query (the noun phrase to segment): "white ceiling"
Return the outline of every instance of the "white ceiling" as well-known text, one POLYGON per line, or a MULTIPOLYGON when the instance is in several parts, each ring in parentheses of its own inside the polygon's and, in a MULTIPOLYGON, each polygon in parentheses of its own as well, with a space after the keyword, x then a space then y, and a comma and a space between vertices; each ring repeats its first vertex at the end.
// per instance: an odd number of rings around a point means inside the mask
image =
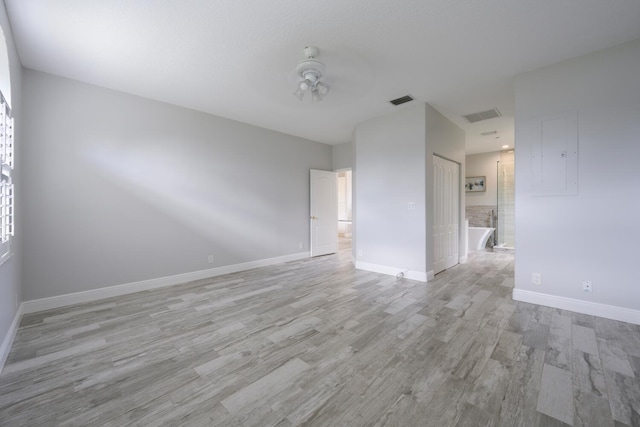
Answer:
POLYGON ((122 91, 330 144, 349 142, 356 123, 397 110, 387 101, 408 94, 435 107, 466 131, 468 154, 497 150, 504 144, 513 145, 514 75, 640 37, 640 0, 332 0, 312 1, 286 0, 5 0, 21 61, 25 67, 122 91), (316 45, 327 68, 326 79, 333 89, 322 103, 301 102, 291 94, 295 88, 295 67, 306 45, 316 45), (504 116, 470 125, 459 116, 497 107, 504 116), (499 134, 481 138, 480 132, 497 130, 499 134))

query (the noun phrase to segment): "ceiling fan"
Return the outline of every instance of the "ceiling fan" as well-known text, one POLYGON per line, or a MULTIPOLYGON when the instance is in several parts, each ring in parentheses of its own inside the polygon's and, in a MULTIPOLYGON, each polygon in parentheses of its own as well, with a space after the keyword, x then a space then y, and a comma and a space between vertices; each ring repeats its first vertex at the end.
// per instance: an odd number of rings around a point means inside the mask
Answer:
POLYGON ((330 89, 328 85, 322 81, 326 68, 323 63, 315 59, 319 54, 319 49, 314 46, 308 46, 304 48, 304 52, 306 59, 300 61, 296 68, 296 74, 300 77, 300 81, 297 83, 297 87, 293 94, 302 102, 306 93, 311 92, 311 102, 319 102, 328 94, 330 89))

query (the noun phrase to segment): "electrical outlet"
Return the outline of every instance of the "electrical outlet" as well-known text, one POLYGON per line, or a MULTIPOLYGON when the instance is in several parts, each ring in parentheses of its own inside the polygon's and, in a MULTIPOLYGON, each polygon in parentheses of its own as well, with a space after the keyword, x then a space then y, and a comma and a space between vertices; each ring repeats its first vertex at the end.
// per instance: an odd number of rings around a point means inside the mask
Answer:
POLYGON ((363 252, 360 248, 360 250, 358 250, 358 256, 361 257, 363 256, 363 252))
POLYGON ((303 249, 304 247, 304 245, 301 241, 299 244, 299 249, 303 249))
POLYGON ((582 282, 582 286, 583 292, 592 292, 593 289, 592 282, 587 280, 582 282))
POLYGON ((208 262, 209 264, 213 264, 214 262, 214 257, 213 255, 209 255, 208 258, 208 262))
POLYGON ((537 285, 541 285, 541 273, 532 273, 532 284, 537 285))
POLYGON ((416 203, 414 202, 408 202, 408 211, 415 211, 416 209, 416 203))

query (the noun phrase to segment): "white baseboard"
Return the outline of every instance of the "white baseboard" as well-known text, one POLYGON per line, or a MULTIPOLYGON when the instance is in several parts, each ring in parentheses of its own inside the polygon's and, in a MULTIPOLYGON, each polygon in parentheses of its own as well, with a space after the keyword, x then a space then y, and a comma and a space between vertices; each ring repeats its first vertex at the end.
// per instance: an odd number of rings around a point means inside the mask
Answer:
POLYGON ((112 286, 74 293, 27 301, 23 302, 23 313, 26 314, 82 303, 148 290, 170 286, 188 282, 247 270, 306 258, 310 257, 310 252, 300 252, 292 254, 215 268, 152 279, 112 286))
POLYGON ((394 276, 395 276, 399 273, 403 272, 405 278, 418 281, 425 282, 429 281, 429 274, 433 280, 433 271, 429 272, 424 272, 409 270, 397 267, 387 266, 357 261, 354 268, 374 272, 394 276))
POLYGON ((18 308, 11 325, 4 338, 0 347, 0 372, 1 374, 9 354, 11 347, 16 335, 17 331, 23 312, 23 303, 18 308))
POLYGON ((580 313, 640 325, 640 311, 627 308, 592 302, 541 293, 518 289, 513 289, 513 299, 517 301, 521 301, 580 313))
POLYGON ((459 257, 459 263, 461 264, 465 264, 468 260, 468 256, 466 255, 464 256, 459 257))

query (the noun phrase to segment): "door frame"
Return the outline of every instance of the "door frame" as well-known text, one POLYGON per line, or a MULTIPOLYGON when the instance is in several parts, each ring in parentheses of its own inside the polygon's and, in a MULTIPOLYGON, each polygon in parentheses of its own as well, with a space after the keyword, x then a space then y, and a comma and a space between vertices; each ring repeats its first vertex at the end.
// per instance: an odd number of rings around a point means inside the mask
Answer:
POLYGON ((337 172, 333 171, 327 171, 314 169, 310 169, 310 211, 309 219, 310 239, 309 252, 312 257, 336 253, 338 249, 338 223, 337 190, 337 172), (329 184, 322 189, 319 184, 329 184))

